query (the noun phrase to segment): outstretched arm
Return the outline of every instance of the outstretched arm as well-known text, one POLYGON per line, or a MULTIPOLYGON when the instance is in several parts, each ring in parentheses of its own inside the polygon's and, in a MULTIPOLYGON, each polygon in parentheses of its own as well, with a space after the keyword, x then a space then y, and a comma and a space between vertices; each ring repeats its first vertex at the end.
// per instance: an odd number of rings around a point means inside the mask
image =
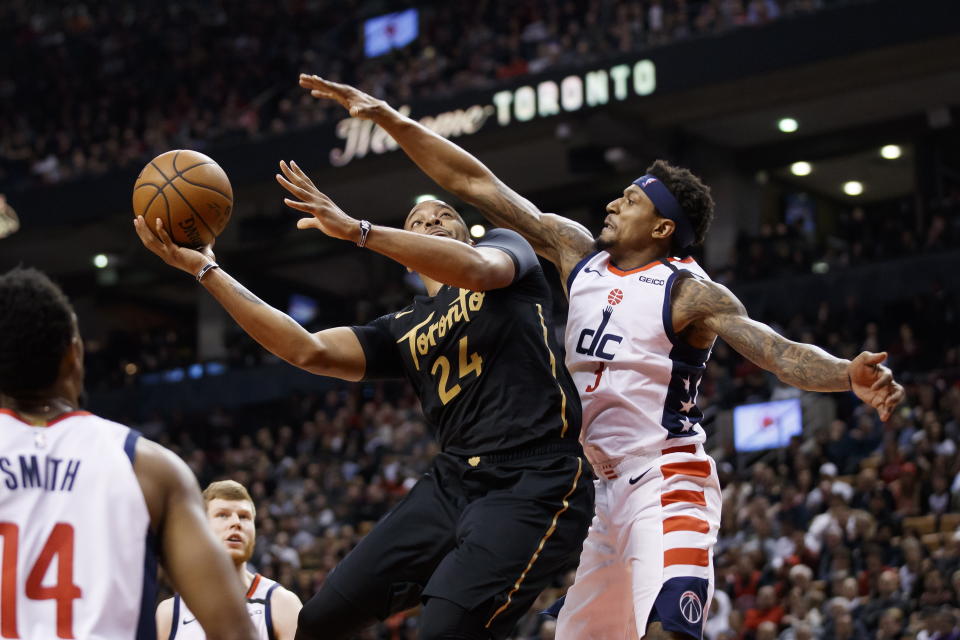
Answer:
MULTIPOLYGON (((436 237, 388 227, 375 226, 370 230, 364 246, 388 257, 421 274, 438 282, 475 291, 485 291, 505 287, 513 282, 516 271, 513 261, 504 251, 483 247, 475 248, 466 242, 447 237, 436 237)), ((283 175, 277 174, 276 180, 297 199, 285 198, 286 205, 312 216, 298 220, 297 226, 301 229, 317 229, 331 237, 357 242, 361 232, 360 222, 346 214, 328 197, 320 191, 295 162, 280 162, 283 175)))
POLYGON ((887 355, 863 352, 852 361, 835 357, 816 346, 787 340, 768 326, 748 317, 745 307, 725 286, 712 282, 687 277, 677 282, 673 290, 672 306, 674 330, 678 333, 689 328, 695 332, 715 334, 723 339, 734 349, 755 364, 775 374, 781 381, 804 390, 828 392, 853 390, 859 398, 879 411, 885 421, 903 398, 903 388, 895 382, 889 369, 881 364, 887 355))
MULTIPOLYGON (((200 282, 248 334, 266 349, 293 365, 319 375, 331 376, 352 381, 361 380, 366 366, 366 359, 360 343, 353 331, 346 327, 333 328, 312 334, 287 315, 265 303, 220 268, 209 270, 200 282)), ((200 251, 174 245, 161 222, 157 218, 155 235, 148 227, 141 215, 134 220, 137 233, 144 245, 170 265, 194 276, 208 263, 214 262, 214 256, 209 246, 200 251)))
POLYGON ((315 97, 335 100, 348 110, 353 117, 372 120, 390 134, 413 161, 440 186, 480 209, 493 224, 515 230, 527 239, 539 254, 557 265, 564 277, 582 257, 592 251, 594 244, 591 234, 580 224, 561 216, 541 213, 537 207, 502 182, 476 158, 455 144, 431 131, 419 123, 402 115, 384 102, 347 85, 329 82, 314 75, 301 74, 299 83, 315 97))

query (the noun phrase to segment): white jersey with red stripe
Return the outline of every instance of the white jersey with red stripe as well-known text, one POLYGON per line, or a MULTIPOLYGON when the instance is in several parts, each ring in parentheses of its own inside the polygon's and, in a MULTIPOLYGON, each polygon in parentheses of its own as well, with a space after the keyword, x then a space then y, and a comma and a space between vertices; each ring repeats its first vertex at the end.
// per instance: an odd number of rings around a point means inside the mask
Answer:
POLYGON ((155 636, 153 613, 156 563, 149 528, 150 520, 146 502, 132 466, 139 432, 83 411, 67 413, 43 425, 32 424, 10 410, 0 409, 0 563, 0 638, 80 638, 94 640, 148 638, 155 636))
MULTIPOLYGON (((255 574, 246 594, 246 604, 248 613, 257 632, 259 640, 276 640, 272 617, 271 596, 275 590, 280 584, 259 574, 255 574)), ((170 634, 167 639, 160 638, 157 640, 205 640, 206 636, 195 616, 187 607, 178 594, 174 597, 172 618, 170 634)))
POLYGON ((612 264, 609 253, 602 251, 587 257, 574 270, 568 279, 569 309, 566 330, 566 363, 581 396, 583 411, 581 438, 587 456, 599 475, 627 455, 641 455, 674 445, 702 443, 706 437, 699 423, 703 415, 696 406, 697 390, 710 351, 692 348, 673 333, 669 293, 679 277, 709 278, 692 258, 657 261, 640 268, 624 271, 612 264))
POLYGON ((557 640, 633 640, 644 636, 649 622, 659 620, 664 629, 700 638, 713 591, 712 551, 720 523, 721 498, 715 463, 703 450, 702 414, 696 406, 697 392, 710 349, 695 349, 676 336, 672 328, 671 290, 679 277, 709 278, 693 259, 668 259, 624 272, 611 263, 609 253, 601 251, 585 258, 572 272, 568 281, 570 303, 566 333, 567 364, 581 397, 583 409, 582 443, 597 474, 595 515, 583 548, 576 576, 559 614, 557 640))

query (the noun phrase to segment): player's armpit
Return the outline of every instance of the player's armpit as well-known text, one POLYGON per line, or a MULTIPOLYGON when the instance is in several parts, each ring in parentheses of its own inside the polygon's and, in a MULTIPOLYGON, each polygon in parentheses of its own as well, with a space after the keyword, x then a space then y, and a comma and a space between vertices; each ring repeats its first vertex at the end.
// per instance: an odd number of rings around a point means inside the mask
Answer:
POLYGON ((271 594, 271 604, 273 627, 277 640, 294 640, 296 632, 299 613, 302 607, 302 603, 296 595, 283 587, 279 587, 271 594))
POLYGON ((157 639, 168 639, 172 625, 173 609, 173 598, 168 598, 159 604, 156 611, 157 639))
POLYGON ((846 370, 851 362, 833 356, 816 346, 791 341, 778 334, 770 327, 749 318, 743 304, 723 285, 705 280, 686 278, 677 282, 673 290, 672 306, 674 330, 678 333, 689 326, 714 333, 726 341, 732 348, 755 364, 775 374, 783 382, 808 391, 842 391, 851 389, 846 370))
POLYGON ((137 442, 134 469, 144 493, 151 519, 151 524, 159 542, 161 559, 169 579, 188 607, 196 616, 209 640, 255 640, 256 633, 247 615, 243 588, 236 571, 223 548, 215 539, 208 525, 198 485, 191 471, 182 460, 156 443, 140 438, 137 442))
POLYGON ((489 180, 468 182, 466 189, 458 195, 479 208, 485 217, 496 226, 508 228, 520 233, 533 247, 536 252, 557 266, 564 281, 572 268, 586 255, 595 249, 594 238, 584 226, 570 219, 554 214, 543 213, 532 203, 495 177, 489 180))

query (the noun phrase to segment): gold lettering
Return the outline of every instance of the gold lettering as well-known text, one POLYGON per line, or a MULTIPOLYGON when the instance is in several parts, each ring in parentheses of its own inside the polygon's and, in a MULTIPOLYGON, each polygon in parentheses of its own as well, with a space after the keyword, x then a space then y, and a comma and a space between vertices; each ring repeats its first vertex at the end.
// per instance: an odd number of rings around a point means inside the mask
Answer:
POLYGON ((424 321, 410 329, 407 333, 397 340, 398 344, 408 340, 411 357, 417 370, 419 370, 419 362, 416 350, 416 344, 418 337, 417 332, 421 327, 429 322, 433 317, 434 313, 432 311, 429 316, 424 321))
POLYGON ((470 310, 475 312, 480 310, 482 306, 485 294, 482 292, 473 292, 470 296, 469 302, 469 306, 470 310))
POLYGON ((429 347, 428 339, 426 334, 421 334, 417 336, 417 350, 420 355, 426 355, 428 351, 429 347))
POLYGON ((421 331, 435 316, 433 311, 425 320, 414 327, 400 338, 397 343, 407 342, 416 368, 419 371, 419 356, 424 356, 428 354, 431 348, 437 346, 437 338, 443 338, 448 331, 452 331, 454 325, 461 322, 469 322, 471 318, 471 312, 478 312, 482 307, 486 295, 482 292, 474 292, 464 289, 459 289, 457 296, 449 305, 445 314, 421 331))

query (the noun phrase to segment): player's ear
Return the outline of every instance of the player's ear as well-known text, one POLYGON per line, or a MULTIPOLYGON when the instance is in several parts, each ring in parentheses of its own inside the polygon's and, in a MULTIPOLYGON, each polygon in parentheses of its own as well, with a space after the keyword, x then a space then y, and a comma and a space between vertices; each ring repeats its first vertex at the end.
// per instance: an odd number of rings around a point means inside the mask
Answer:
POLYGON ((667 218, 659 218, 653 229, 652 234, 653 238, 658 239, 665 239, 669 237, 674 233, 676 227, 675 222, 667 218))

